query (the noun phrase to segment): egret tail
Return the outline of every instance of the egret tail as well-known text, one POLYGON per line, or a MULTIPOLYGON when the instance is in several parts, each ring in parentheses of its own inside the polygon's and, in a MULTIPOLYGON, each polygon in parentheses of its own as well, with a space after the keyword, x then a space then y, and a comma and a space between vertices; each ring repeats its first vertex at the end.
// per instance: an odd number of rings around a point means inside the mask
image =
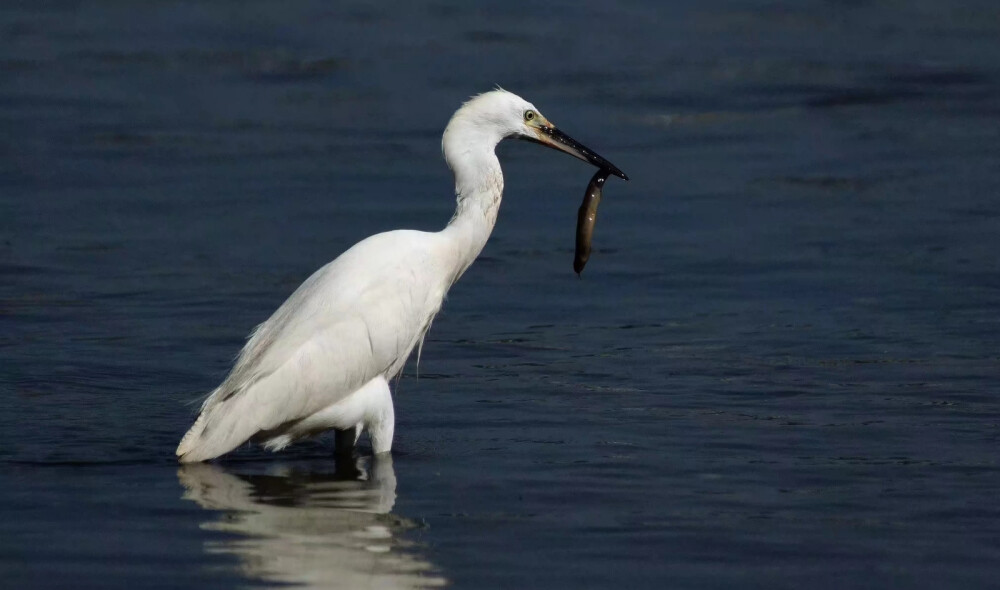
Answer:
POLYGON ((249 440, 255 435, 284 422, 280 417, 270 424, 264 418, 281 415, 268 404, 261 403, 261 397, 265 398, 266 382, 259 382, 255 386, 221 400, 217 389, 207 398, 198 417, 195 422, 179 443, 176 453, 180 461, 186 463, 203 461, 215 458, 236 448, 249 440))
POLYGON ((239 415, 231 413, 227 415, 219 412, 221 405, 217 404, 211 407, 204 408, 192 426, 182 438, 176 450, 176 454, 181 462, 186 463, 203 461, 215 458, 232 450, 248 440, 256 430, 253 426, 248 428, 245 422, 241 429, 239 422, 233 419, 239 415), (230 422, 227 424, 218 424, 218 422, 230 422), (212 424, 212 428, 207 428, 208 424, 212 424))

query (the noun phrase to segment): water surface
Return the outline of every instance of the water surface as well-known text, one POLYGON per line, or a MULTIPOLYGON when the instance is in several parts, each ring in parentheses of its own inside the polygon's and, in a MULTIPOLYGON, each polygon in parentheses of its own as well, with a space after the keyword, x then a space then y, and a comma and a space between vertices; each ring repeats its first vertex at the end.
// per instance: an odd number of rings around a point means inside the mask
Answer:
POLYGON ((991 587, 999 572, 1000 419, 1000 168, 1000 10, 991 2, 719 2, 537 3, 330 5, 326 3, 51 3, 0 9, 0 470, 0 575, 11 588, 455 587, 460 588, 892 588, 991 587), (314 270, 370 233, 400 227, 439 230, 452 213, 451 179, 438 151, 444 123, 463 99, 497 84, 522 94, 562 128, 627 171, 632 182, 608 181, 591 259, 581 281, 572 271, 574 219, 591 170, 579 161, 524 143, 500 146, 507 188, 499 223, 484 253, 452 291, 427 340, 419 373, 411 366, 396 388, 397 436, 392 462, 334 461, 328 440, 302 444, 275 457, 248 447, 213 465, 178 467, 172 454, 201 397, 222 379, 245 336, 314 270))

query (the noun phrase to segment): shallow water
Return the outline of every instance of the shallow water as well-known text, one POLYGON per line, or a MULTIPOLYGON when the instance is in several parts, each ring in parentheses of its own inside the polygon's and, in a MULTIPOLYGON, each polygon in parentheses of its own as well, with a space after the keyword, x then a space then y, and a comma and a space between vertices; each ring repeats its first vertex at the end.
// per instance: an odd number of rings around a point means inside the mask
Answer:
POLYGON ((0 575, 11 588, 439 587, 472 588, 991 587, 999 572, 1000 307, 1000 9, 991 2, 734 2, 576 3, 545 7, 525 2, 334 7, 326 3, 66 3, 0 8, 0 428, 0 575), (576 160, 526 144, 501 145, 507 188, 499 223, 482 256, 453 290, 426 343, 418 378, 412 365, 397 386, 397 443, 391 462, 333 461, 328 440, 302 444, 274 457, 249 447, 214 465, 179 468, 171 454, 199 399, 223 377, 245 336, 315 269, 366 234, 398 227, 439 229, 452 214, 451 179, 439 155, 440 130, 460 101, 497 83, 528 98, 561 127, 620 166, 633 181, 608 181, 589 265, 580 281, 572 271, 574 221, 591 170, 576 160))

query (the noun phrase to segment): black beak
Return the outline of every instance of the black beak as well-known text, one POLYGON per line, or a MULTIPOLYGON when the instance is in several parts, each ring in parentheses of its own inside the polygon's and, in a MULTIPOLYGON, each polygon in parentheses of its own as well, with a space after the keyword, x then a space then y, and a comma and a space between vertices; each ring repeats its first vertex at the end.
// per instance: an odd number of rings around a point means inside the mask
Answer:
POLYGON ((613 174, 625 180, 629 180, 628 176, 613 164, 553 126, 541 126, 537 128, 541 133, 539 137, 534 137, 527 135, 519 136, 523 139, 562 151, 590 163, 599 168, 608 170, 613 174))

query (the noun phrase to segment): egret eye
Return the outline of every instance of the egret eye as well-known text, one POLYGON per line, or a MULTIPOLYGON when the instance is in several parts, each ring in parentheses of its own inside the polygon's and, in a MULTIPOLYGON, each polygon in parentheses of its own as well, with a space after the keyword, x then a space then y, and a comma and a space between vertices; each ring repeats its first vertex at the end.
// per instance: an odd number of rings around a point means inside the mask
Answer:
POLYGON ((536 115, 536 113, 532 110, 527 110, 524 114, 524 120, 528 122, 529 122, 535 119, 536 115))

